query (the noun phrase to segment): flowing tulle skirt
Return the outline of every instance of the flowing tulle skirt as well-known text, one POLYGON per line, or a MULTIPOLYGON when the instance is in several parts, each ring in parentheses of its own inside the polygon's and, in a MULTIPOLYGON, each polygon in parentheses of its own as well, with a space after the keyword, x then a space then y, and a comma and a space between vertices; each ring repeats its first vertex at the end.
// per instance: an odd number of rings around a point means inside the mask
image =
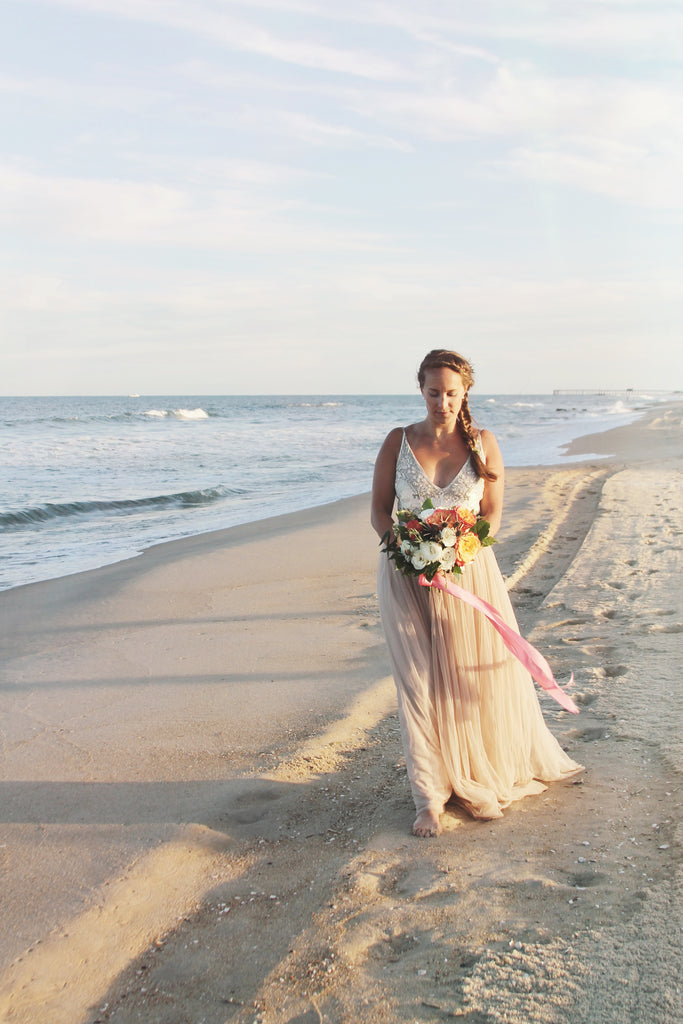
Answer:
MULTIPOLYGON (((580 772, 582 767, 569 758, 545 725, 531 676, 505 647, 498 633, 481 613, 446 593, 419 585, 416 579, 404 576, 382 555, 378 571, 379 606, 398 694, 400 722, 409 778, 418 813, 429 808, 440 815, 453 794, 475 818, 497 818, 513 800, 544 791, 546 783, 580 772)), ((508 624, 517 627, 512 607, 493 550, 484 548, 456 581, 494 606, 508 624)))

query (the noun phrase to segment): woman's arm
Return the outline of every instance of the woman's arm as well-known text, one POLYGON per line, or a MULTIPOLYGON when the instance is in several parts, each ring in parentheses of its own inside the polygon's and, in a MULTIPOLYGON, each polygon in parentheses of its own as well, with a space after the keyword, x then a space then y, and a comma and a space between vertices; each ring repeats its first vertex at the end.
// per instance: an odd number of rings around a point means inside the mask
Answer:
POLYGON ((395 497, 395 477, 396 465, 402 437, 402 428, 396 428, 389 433, 380 450, 376 460, 373 481, 371 507, 371 523, 380 539, 392 528, 392 515, 395 497))
POLYGON ((479 513, 490 523, 491 535, 495 537, 500 527, 502 519, 504 488, 504 466, 502 456, 495 437, 489 430, 483 430, 481 434, 481 439, 484 450, 486 467, 496 474, 497 479, 493 481, 486 480, 479 513))

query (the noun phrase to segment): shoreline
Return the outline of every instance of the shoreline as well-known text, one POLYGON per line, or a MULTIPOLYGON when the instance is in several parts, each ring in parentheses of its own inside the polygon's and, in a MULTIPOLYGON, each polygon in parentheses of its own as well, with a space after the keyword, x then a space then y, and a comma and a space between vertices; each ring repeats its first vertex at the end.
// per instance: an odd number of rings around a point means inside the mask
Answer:
POLYGON ((650 410, 630 424, 580 436, 564 446, 568 456, 589 458, 593 455, 608 458, 626 458, 630 461, 639 462, 654 458, 680 458, 681 450, 676 429, 683 407, 683 402, 666 402, 661 406, 650 410))
MULTIPOLYGON (((49 485, 42 496, 49 503, 43 508, 38 494, 21 510, 10 503, 0 519, 9 524, 6 534, 3 527, 1 592, 29 584, 76 574, 137 556, 148 547, 240 525, 240 509, 261 519, 273 515, 272 504, 255 492, 237 504, 232 499, 222 511, 220 502, 209 501, 207 507, 188 512, 181 509, 160 511, 160 518, 151 512, 139 522, 128 522, 127 516, 135 503, 140 501, 152 508, 156 503, 186 496, 190 503, 207 488, 218 493, 216 473, 185 476, 183 486, 166 481, 167 489, 160 480, 153 492, 161 497, 147 497, 151 488, 141 480, 134 486, 121 490, 120 465, 115 461, 112 467, 113 479, 104 491, 96 481, 93 490, 88 486, 71 501, 66 493, 55 494, 49 485), (93 519, 88 513, 91 501, 99 507, 98 497, 115 509, 119 499, 128 510, 121 519, 121 511, 93 519), (46 516, 42 526, 14 531, 25 513, 29 524, 34 516, 40 517, 46 516), (53 493, 54 508, 46 497, 53 493)), ((298 512, 317 504, 329 504, 370 487, 372 453, 366 443, 361 449, 362 481, 349 477, 348 467, 340 479, 324 471, 314 491, 309 488, 306 493, 283 493, 281 510, 298 512)), ((561 455, 561 445, 583 430, 605 430, 614 418, 602 409, 597 426, 584 409, 575 414, 563 409, 564 426, 559 435, 540 444, 532 428, 525 452, 526 465, 555 465, 584 457, 561 455)), ((617 421, 632 420, 666 404, 659 400, 654 407, 642 404, 623 410, 617 421)), ((519 461, 519 429, 507 442, 519 461)), ((510 409, 536 409, 536 403, 514 402, 510 409)), ((208 439, 213 455, 220 429, 208 439)), ((391 423, 392 410, 388 406, 386 412, 391 423)))
POLYGON ((4 654, 0 690, 3 719, 0 856, 7 882, 0 907, 6 927, 0 950, 0 1011, 11 1024, 102 1022, 168 1024, 171 1012, 210 1022, 285 1024, 295 1019, 376 1024, 454 1016, 496 1013, 509 1024, 565 1024, 676 1021, 682 836, 676 819, 677 775, 683 767, 676 653, 683 627, 678 578, 683 527, 680 406, 658 424, 638 420, 617 435, 622 447, 612 458, 511 470, 505 520, 497 553, 524 634, 546 654, 560 681, 575 671, 579 722, 540 699, 554 734, 587 766, 586 778, 515 805, 497 823, 477 823, 449 810, 441 840, 423 843, 408 836, 412 810, 374 591, 377 544, 368 524, 367 496, 159 545, 128 561, 0 593, 4 654))
MULTIPOLYGON (((367 500, 369 492, 362 492, 356 495, 333 499, 315 505, 265 518, 204 531, 165 541, 152 543, 138 552, 101 565, 27 583, 16 584, 0 590, 0 595, 17 592, 26 587, 35 587, 65 579, 80 578, 90 573, 98 573, 119 566, 134 565, 139 559, 172 558, 183 557, 183 546, 188 554, 200 547, 221 546, 254 539, 251 534, 267 536, 280 529, 302 528, 329 515, 334 518, 345 504, 367 500)), ((567 450, 556 463, 506 467, 506 479, 511 481, 531 468, 543 473, 581 465, 598 459, 602 461, 610 458, 629 441, 631 427, 665 424, 667 417, 683 407, 683 402, 664 402, 652 408, 641 407, 632 422, 622 426, 580 436, 561 446, 567 450)), ((649 458, 653 450, 642 444, 640 452, 629 452, 629 458, 649 458)), ((675 441, 672 448, 662 436, 656 439, 667 443, 666 455, 675 454, 675 441)), ((639 430, 633 436, 641 436, 639 430)))

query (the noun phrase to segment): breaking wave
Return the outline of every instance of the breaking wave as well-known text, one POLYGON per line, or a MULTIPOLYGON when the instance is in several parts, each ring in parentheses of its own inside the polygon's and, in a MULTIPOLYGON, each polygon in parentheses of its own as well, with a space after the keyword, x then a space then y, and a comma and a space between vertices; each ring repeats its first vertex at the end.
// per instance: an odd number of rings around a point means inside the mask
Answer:
POLYGON ((0 513, 0 528, 6 529, 28 527, 81 515, 132 513, 172 507, 177 508, 186 508, 210 505, 224 498, 246 494, 245 490, 220 486, 205 489, 133 499, 120 499, 108 501, 80 501, 57 503, 47 503, 17 510, 0 513))
POLYGON ((158 409, 153 408, 144 412, 142 415, 153 418, 164 418, 171 416, 180 420, 204 420, 209 419, 209 415, 203 408, 188 409, 182 408, 170 410, 158 409))

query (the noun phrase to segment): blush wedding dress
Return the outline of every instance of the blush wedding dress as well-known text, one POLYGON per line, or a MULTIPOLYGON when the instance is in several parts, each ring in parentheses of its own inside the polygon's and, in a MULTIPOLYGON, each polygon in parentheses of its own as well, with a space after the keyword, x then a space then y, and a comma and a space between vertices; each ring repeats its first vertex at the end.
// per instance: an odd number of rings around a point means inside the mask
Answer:
MULTIPOLYGON (((569 777, 583 770, 560 747, 546 726, 530 674, 505 647, 498 633, 481 612, 439 590, 420 586, 416 578, 404 576, 383 553, 378 568, 378 594, 381 617, 397 691, 401 729, 409 779, 418 815, 427 809, 440 816, 452 796, 475 818, 497 818, 512 801, 546 790, 545 783, 569 777)), ((448 485, 440 489, 429 479, 411 449, 404 432, 397 464, 395 486, 398 508, 420 509, 427 498, 443 509, 462 504, 478 514, 485 485, 469 459, 448 485)), ((492 547, 484 547, 457 579, 458 584, 493 605, 508 624, 517 629, 514 613, 492 547)))

